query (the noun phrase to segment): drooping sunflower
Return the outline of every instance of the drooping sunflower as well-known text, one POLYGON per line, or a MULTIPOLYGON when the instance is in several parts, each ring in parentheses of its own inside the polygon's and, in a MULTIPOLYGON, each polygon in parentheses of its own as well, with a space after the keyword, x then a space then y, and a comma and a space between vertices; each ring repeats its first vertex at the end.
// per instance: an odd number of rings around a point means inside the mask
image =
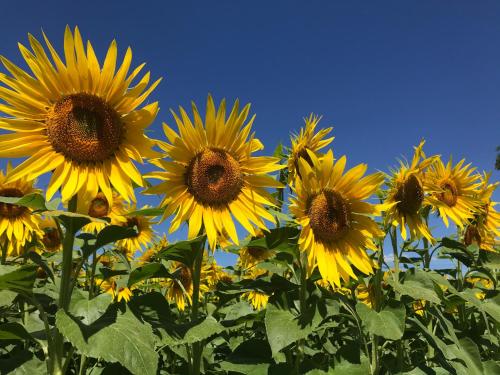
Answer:
POLYGON ((121 225, 123 226, 135 229, 136 233, 134 236, 117 241, 116 246, 121 249, 123 249, 127 256, 131 258, 137 251, 141 251, 153 242, 156 237, 156 234, 152 226, 154 224, 148 216, 136 215, 131 216, 129 215, 125 217, 126 221, 121 225))
POLYGON ((46 192, 48 201, 60 187, 63 201, 67 201, 76 194, 83 193, 93 197, 101 190, 110 203, 113 199, 112 188, 116 189, 126 201, 135 200, 132 182, 143 187, 143 179, 132 160, 143 163, 143 157, 158 157, 152 149, 154 141, 145 136, 144 131, 153 121, 158 111, 157 101, 139 108, 161 80, 156 81, 148 87, 151 73, 147 73, 131 88, 132 82, 137 78, 144 65, 140 65, 129 74, 132 56, 131 48, 127 49, 122 63, 117 67, 117 43, 113 41, 108 50, 104 61, 101 66, 89 41, 85 46, 77 27, 73 34, 67 26, 64 37, 64 63, 44 33, 45 41, 49 55, 38 40, 29 34, 29 42, 33 51, 19 44, 20 52, 31 70, 31 74, 24 71, 5 58, 0 58, 10 75, 0 73, 0 80, 5 86, 0 89, 0 111, 10 117, 0 118, 0 128, 13 132, 0 136, 0 157, 29 157, 15 168, 9 176, 9 182, 26 177, 31 179, 54 170, 46 192))
POLYGON ((394 226, 399 226, 403 240, 407 240, 407 227, 408 227, 411 240, 419 239, 423 237, 433 243, 435 242, 425 220, 422 216, 421 211, 423 207, 428 206, 427 197, 423 182, 425 170, 436 160, 436 157, 426 157, 422 149, 424 145, 425 141, 421 141, 419 145, 415 148, 414 156, 410 165, 404 161, 400 161, 400 166, 398 170, 394 172, 387 183, 389 188, 387 192, 386 202, 388 206, 385 215, 385 219, 394 226))
POLYGON ((299 248, 307 254, 310 273, 317 264, 322 277, 333 285, 340 286, 340 278, 347 282, 350 277, 357 278, 351 266, 352 264, 364 274, 372 273, 374 265, 364 249, 378 250, 374 239, 383 236, 383 232, 369 215, 379 215, 383 206, 369 203, 365 201, 376 192, 384 181, 384 177, 380 172, 363 177, 367 168, 366 164, 361 164, 344 173, 346 159, 345 155, 335 162, 331 149, 325 156, 319 159, 309 151, 312 166, 303 157, 299 161, 300 178, 296 178, 294 186, 296 196, 291 198, 290 210, 300 227, 299 248))
MULTIPOLYGON (((0 245, 7 256, 17 256, 23 253, 25 245, 34 239, 35 236, 42 237, 43 233, 40 228, 40 219, 38 215, 33 215, 31 210, 26 207, 13 204, 0 202, 0 245)), ((11 167, 9 162, 6 169, 7 175, 0 169, 0 196, 6 197, 19 198, 37 191, 33 185, 33 181, 26 178, 26 177, 13 182, 7 182, 8 175, 11 173, 11 167)))
POLYGON ((272 195, 264 189, 268 187, 282 188, 281 184, 268 174, 282 168, 277 157, 251 156, 256 151, 264 149, 262 143, 251 134, 251 128, 255 115, 247 122, 250 105, 246 105, 240 113, 238 101, 236 101, 227 119, 224 99, 217 110, 211 96, 208 96, 205 120, 202 119, 196 106, 192 104, 193 120, 191 120, 184 109, 180 107, 180 118, 172 111, 179 130, 179 134, 164 123, 164 130, 169 143, 163 142, 159 144, 171 161, 161 160, 153 162, 164 171, 153 172, 148 176, 162 180, 160 184, 146 190, 150 194, 166 194, 160 205, 166 207, 163 219, 175 212, 176 214, 170 225, 170 232, 176 231, 185 220, 189 222, 188 239, 196 238, 203 226, 206 232, 211 250, 215 248, 219 234, 226 230, 231 240, 238 245, 238 237, 232 216, 249 232, 255 236, 254 226, 266 230, 263 218, 275 223, 275 218, 263 206, 275 204, 272 195))
MULTIPOLYGON (((115 225, 123 225, 127 222, 126 213, 126 208, 124 200, 113 190, 113 199, 111 204, 102 192, 97 193, 97 195, 93 197, 84 196, 82 199, 78 198, 78 202, 77 211, 95 218, 102 218, 107 217, 111 219, 110 224, 115 225)), ((81 231, 85 232, 92 233, 101 231, 107 224, 105 222, 93 221, 83 227, 81 231)))
MULTIPOLYGON (((193 281, 190 268, 184 264, 179 262, 173 261, 170 267, 170 273, 175 277, 167 280, 165 284, 167 289, 166 296, 167 300, 171 303, 175 303, 180 311, 185 311, 186 304, 190 305, 192 304, 193 286, 193 281)), ((206 280, 202 266, 202 272, 200 280, 202 280, 200 284, 200 295, 201 295, 209 290, 208 286, 203 280, 206 280)))
POLYGON ((259 247, 250 246, 246 246, 241 249, 239 253, 239 258, 238 262, 240 267, 244 269, 248 269, 253 267, 258 264, 274 256, 274 251, 265 248, 259 247))
POLYGON ((254 309, 255 310, 260 310, 266 307, 269 299, 268 295, 262 292, 258 291, 250 291, 243 294, 242 297, 246 299, 250 302, 254 309))
POLYGON ((479 212, 480 201, 476 198, 480 184, 478 175, 473 173, 476 168, 471 168, 471 164, 464 165, 465 159, 463 159, 453 167, 451 158, 445 166, 440 157, 431 165, 425 175, 425 190, 433 192, 427 199, 434 211, 438 211, 446 227, 449 227, 449 217, 458 227, 463 228, 468 221, 474 218, 474 215, 479 212))
POLYGON ((56 252, 62 249, 62 240, 60 230, 56 223, 54 219, 50 217, 47 217, 40 220, 39 226, 43 233, 43 237, 41 239, 42 244, 43 244, 46 251, 51 252, 56 252))
POLYGON ((290 154, 288 160, 288 182, 293 185, 298 169, 298 163, 300 158, 303 158, 310 163, 309 152, 312 152, 319 156, 319 150, 329 145, 334 139, 334 137, 324 138, 332 131, 332 127, 322 129, 315 134, 315 129, 321 118, 318 116, 311 113, 309 117, 304 119, 305 123, 305 127, 301 128, 299 134, 293 136, 292 134, 290 154))
POLYGON ((495 206, 498 202, 493 202, 491 198, 493 193, 499 184, 500 183, 489 184, 490 174, 485 173, 485 174, 481 176, 481 184, 478 189, 479 192, 477 197, 480 202, 480 207, 474 218, 467 225, 464 232, 464 242, 467 246, 475 242, 481 249, 489 251, 495 251, 495 247, 499 245, 498 237, 500 237, 500 213, 496 211, 495 206))

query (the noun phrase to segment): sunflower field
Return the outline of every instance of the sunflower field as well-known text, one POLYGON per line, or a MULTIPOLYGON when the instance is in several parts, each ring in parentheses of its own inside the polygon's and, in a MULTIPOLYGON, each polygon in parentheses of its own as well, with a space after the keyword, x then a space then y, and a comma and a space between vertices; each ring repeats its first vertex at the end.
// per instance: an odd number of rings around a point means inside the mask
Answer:
POLYGON ((148 99, 159 83, 142 65, 134 66, 130 47, 120 60, 117 44, 113 40, 104 58, 96 56, 91 43, 83 40, 79 30, 66 27, 63 46, 53 45, 44 34, 18 46, 29 70, 18 67, 6 57, 1 57, 0 88, 0 158, 25 158, 18 165, 10 162, 0 174, 0 374, 208 374, 350 374, 427 374, 500 375, 500 217, 491 198, 499 183, 470 163, 424 152, 425 141, 416 140, 414 150, 393 150, 411 154, 383 172, 369 173, 366 163, 347 168, 347 157, 335 154, 334 129, 320 127, 321 117, 313 114, 304 119, 304 126, 293 133, 290 142, 267 153, 252 127, 255 117, 248 104, 217 102, 209 95, 207 101, 173 111, 158 139, 149 137, 148 127, 157 119, 159 104, 148 99), (219 253, 237 254, 237 263, 226 267, 217 263, 219 253), (142 206, 139 194, 161 197, 159 207, 142 206), (45 174, 50 178, 47 186, 37 186, 36 180, 45 174), (158 233, 153 226, 164 222, 168 233, 158 233), (140 172, 139 164, 149 164, 151 172, 140 172))

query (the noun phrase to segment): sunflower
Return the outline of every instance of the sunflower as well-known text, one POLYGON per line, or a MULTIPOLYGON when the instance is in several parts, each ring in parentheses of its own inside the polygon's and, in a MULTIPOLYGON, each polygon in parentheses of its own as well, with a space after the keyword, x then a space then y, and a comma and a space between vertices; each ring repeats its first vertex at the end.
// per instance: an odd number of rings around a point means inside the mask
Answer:
POLYGON ((207 254, 206 254, 202 271, 204 275, 205 279, 203 280, 212 291, 216 286, 219 281, 224 277, 225 277, 225 273, 222 266, 218 265, 215 259, 210 259, 209 261, 207 254))
POLYGON ((0 73, 0 81, 6 86, 0 88, 0 111, 6 114, 9 118, 0 118, 0 128, 13 132, 0 136, 0 157, 29 157, 15 168, 9 176, 9 181, 15 181, 25 177, 31 179, 54 170, 45 195, 49 201, 60 187, 63 201, 67 201, 77 193, 95 197, 100 189, 110 203, 113 199, 112 188, 116 189, 126 201, 135 200, 132 182, 143 187, 143 178, 131 159, 143 163, 143 157, 158 157, 151 149, 155 142, 144 135, 144 129, 150 125, 156 116, 158 109, 157 101, 138 109, 161 80, 156 81, 148 87, 150 76, 148 71, 132 89, 131 85, 145 64, 140 65, 128 75, 132 57, 131 48, 127 49, 122 64, 117 68, 117 44, 113 40, 101 66, 89 41, 86 45, 86 51, 78 27, 73 34, 67 26, 64 37, 64 63, 44 33, 49 55, 38 40, 29 34, 29 41, 33 52, 19 43, 20 52, 31 70, 32 75, 22 70, 4 57, 0 58, 10 75, 0 73))
POLYGON ((42 244, 43 244, 46 251, 51 252, 56 252, 62 249, 62 243, 61 232, 54 219, 50 217, 47 217, 40 220, 39 227, 43 232, 43 236, 41 239, 42 244))
MULTIPOLYGON (((0 202, 0 245, 2 248, 2 252, 6 251, 6 256, 17 256, 23 254, 25 245, 33 240, 35 236, 42 237, 43 233, 39 228, 40 220, 38 215, 32 215, 30 208, 13 204, 0 202)), ((7 177, 12 170, 9 162, 6 169, 7 175, 0 169, 0 196, 5 197, 19 198, 37 191, 33 186, 33 181, 27 179, 26 177, 13 182, 8 182, 7 177)))
POLYGON ((260 310, 266 307, 269 297, 268 295, 262 292, 258 291, 251 291, 243 294, 242 297, 248 300, 251 304, 255 310, 260 310))
POLYGON ((156 257, 159 251, 164 248, 168 245, 168 242, 166 236, 164 235, 162 239, 161 239, 157 242, 153 243, 143 254, 142 253, 138 259, 138 264, 143 265, 152 262, 156 257))
POLYGON ((313 153, 309 152, 312 166, 303 157, 299 161, 299 170, 302 178, 296 178, 294 186, 296 196, 291 198, 290 210, 301 227, 299 239, 299 249, 307 253, 309 273, 317 264, 322 278, 339 287, 341 278, 347 282, 350 277, 357 278, 352 269, 351 264, 365 274, 372 273, 374 265, 364 249, 378 250, 374 239, 384 235, 377 224, 369 215, 379 215, 384 206, 372 204, 365 201, 378 190, 384 179, 381 173, 372 174, 363 178, 367 168, 366 164, 361 164, 344 173, 346 159, 345 155, 335 162, 331 149, 322 159, 318 159, 313 153))
POLYGON ((498 202, 493 202, 491 198, 494 191, 497 187, 499 183, 489 184, 490 174, 485 173, 481 178, 481 183, 477 197, 481 205, 473 220, 470 221, 464 232, 464 243, 468 246, 474 242, 477 243, 480 248, 489 251, 495 251, 495 246, 498 246, 498 241, 497 239, 500 235, 500 213, 496 211, 494 207, 498 202))
MULTIPOLYGON (((110 224, 115 225, 122 225, 127 222, 126 213, 126 209, 123 198, 122 198, 113 190, 113 199, 111 204, 103 193, 99 192, 96 196, 92 197, 85 196, 78 200, 77 212, 85 214, 95 218, 102 218, 107 217, 111 219, 110 224)), ((106 223, 98 221, 93 221, 81 228, 83 232, 93 233, 101 231, 106 225, 106 223)))
POLYGON ((238 263, 241 268, 246 269, 251 268, 264 261, 274 256, 274 251, 265 248, 252 246, 248 246, 241 249, 239 253, 239 258, 238 263))
POLYGON ((451 159, 445 166, 441 159, 437 159, 430 167, 425 176, 424 189, 433 192, 427 199, 433 210, 438 212, 446 227, 449 227, 449 217, 458 227, 463 228, 468 221, 474 218, 474 215, 479 211, 480 202, 475 196, 480 185, 477 174, 472 174, 476 168, 470 168, 470 164, 464 165, 465 160, 463 159, 453 167, 451 159))
POLYGON ((152 226, 154 223, 147 216, 134 215, 132 216, 126 216, 126 221, 121 225, 130 228, 134 228, 136 231, 136 235, 117 241, 116 246, 124 250, 128 257, 132 257, 136 251, 142 251, 144 247, 146 247, 154 241, 156 234, 152 226))
POLYGON ((480 277, 468 277, 464 280, 473 287, 479 289, 479 290, 475 292, 476 299, 477 298, 481 300, 485 300, 486 294, 483 290, 494 290, 495 286, 492 280, 480 277))
POLYGON ((369 284, 367 287, 365 284, 360 284, 356 287, 356 291, 355 291, 357 299, 361 302, 368 306, 368 307, 373 308, 375 301, 375 292, 373 284, 369 284))
POLYGON ((160 184, 146 190, 150 194, 166 194, 160 205, 167 207, 162 219, 176 212, 170 226, 170 232, 177 230, 182 222, 189 221, 188 239, 194 239, 203 227, 206 232, 210 248, 214 249, 218 240, 218 235, 225 229, 233 242, 238 245, 238 237, 231 213, 247 231, 255 235, 253 224, 262 230, 267 230, 263 218, 275 223, 275 217, 264 208, 265 205, 275 206, 274 199, 265 187, 282 188, 282 184, 266 174, 283 168, 275 157, 252 156, 253 152, 264 149, 262 143, 251 134, 251 128, 255 115, 246 123, 251 105, 246 105, 240 113, 238 101, 236 101, 227 120, 225 100, 216 111, 212 97, 208 96, 205 121, 200 116, 197 107, 193 104, 193 122, 188 116, 185 110, 180 106, 180 118, 172 111, 179 130, 179 135, 164 123, 164 130, 169 142, 159 144, 172 161, 158 160, 153 162, 164 171, 150 173, 150 177, 162 180, 160 184))
POLYGON ((423 237, 433 243, 435 242, 425 220, 423 219, 421 211, 422 207, 428 206, 426 191, 424 189, 423 179, 426 168, 434 162, 436 157, 426 157, 422 149, 425 141, 421 141, 415 149, 414 155, 411 164, 401 161, 399 169, 393 173, 388 183, 388 187, 387 196, 385 201, 388 207, 385 216, 385 220, 395 226, 399 226, 403 240, 407 240, 407 227, 408 227, 411 240, 419 239, 423 237))
POLYGON ((331 127, 323 129, 316 133, 314 131, 321 118, 311 113, 309 117, 304 119, 305 123, 305 127, 300 129, 299 134, 292 136, 290 154, 288 160, 288 183, 293 184, 296 175, 299 171, 298 164, 300 158, 303 158, 309 162, 310 160, 308 152, 312 152, 318 156, 319 156, 318 151, 327 146, 334 140, 334 137, 323 139, 329 134, 333 128, 331 127))
MULTIPOLYGON (((166 297, 170 303, 175 303, 180 311, 184 311, 187 303, 188 305, 192 305, 193 285, 192 275, 190 268, 182 263, 173 261, 170 267, 170 273, 174 275, 174 278, 171 278, 166 281, 166 286, 167 290, 166 297)), ((209 290, 208 286, 204 282, 200 282, 200 295, 201 295, 209 290)), ((205 280, 203 266, 200 280, 205 280)))
POLYGON ((119 287, 114 279, 104 280, 96 278, 95 281, 102 291, 111 294, 116 301, 119 302, 123 299, 128 303, 133 295, 133 293, 128 287, 124 286, 119 287))

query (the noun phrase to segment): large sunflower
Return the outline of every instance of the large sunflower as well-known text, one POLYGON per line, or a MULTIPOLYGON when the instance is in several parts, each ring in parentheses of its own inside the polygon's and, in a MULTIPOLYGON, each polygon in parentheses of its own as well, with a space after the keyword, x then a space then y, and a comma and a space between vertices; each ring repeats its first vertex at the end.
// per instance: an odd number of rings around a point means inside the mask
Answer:
POLYGON ((155 142, 144 135, 144 129, 150 125, 156 116, 158 109, 157 101, 138 109, 158 84, 158 80, 148 87, 150 76, 148 71, 133 88, 131 84, 145 64, 140 65, 128 75, 132 57, 131 48, 127 49, 122 64, 117 68, 117 46, 115 40, 111 44, 101 67, 91 44, 87 41, 86 50, 78 28, 73 33, 67 26, 64 37, 64 63, 44 33, 49 56, 40 42, 29 34, 29 41, 33 52, 20 44, 20 50, 33 75, 24 71, 5 58, 0 58, 10 75, 0 73, 0 80, 6 87, 0 88, 0 110, 9 117, 0 119, 0 127, 13 133, 0 135, 0 157, 29 157, 15 168, 9 176, 9 182, 25 177, 31 179, 53 170, 46 194, 49 200, 60 187, 63 201, 67 201, 78 192, 95 197, 100 189, 110 203, 113 199, 112 186, 128 201, 135 200, 132 182, 143 187, 143 179, 131 159, 141 162, 143 157, 158 156, 151 149, 155 142))
MULTIPOLYGON (((122 225, 127 222, 126 213, 126 209, 123 198, 122 198, 113 190, 113 199, 111 204, 103 193, 99 192, 96 196, 92 197, 84 196, 78 199, 78 204, 77 211, 95 218, 102 218, 107 217, 111 219, 110 224, 115 225, 122 225)), ((82 231, 91 233, 98 232, 106 226, 106 223, 98 221, 93 221, 83 227, 82 231)))
POLYGON ((423 218, 421 212, 421 208, 428 205, 426 192, 423 185, 424 172, 429 165, 432 164, 436 157, 426 157, 422 149, 425 141, 421 141, 415 149, 414 155, 411 164, 401 161, 399 169, 393 173, 388 183, 388 189, 386 198, 387 208, 385 215, 385 219, 394 226, 399 226, 402 238, 406 241, 408 227, 411 240, 419 239, 423 237, 427 238, 432 244, 434 241, 426 222, 423 218))
POLYGON ((434 211, 438 211, 440 216, 447 228, 449 225, 449 217, 458 227, 463 228, 479 211, 480 202, 477 198, 478 189, 481 183, 478 181, 479 175, 473 173, 475 169, 470 167, 470 164, 464 165, 465 160, 463 159, 453 167, 451 158, 445 166, 439 157, 430 167, 426 173, 424 182, 426 191, 433 192, 427 199, 434 211))
MULTIPOLYGON (((22 254, 24 250, 24 246, 32 240, 34 236, 43 237, 43 231, 39 228, 40 220, 39 216, 32 214, 29 208, 12 204, 0 202, 0 240, 1 252, 5 251, 7 256, 17 256, 22 254)), ((33 181, 28 180, 26 177, 13 182, 7 182, 7 177, 1 169, 0 171, 0 196, 18 198, 36 191, 33 185, 33 181)), ((7 166, 7 176, 11 171, 10 162, 7 166)))
POLYGON ((146 193, 155 194, 161 193, 166 194, 160 205, 167 206, 163 218, 176 214, 170 225, 170 232, 176 231, 184 220, 189 222, 188 239, 197 237, 203 225, 207 235, 210 247, 215 248, 219 234, 226 230, 230 239, 237 244, 238 237, 231 213, 247 231, 255 235, 253 224, 264 231, 267 227, 261 218, 274 222, 274 217, 265 209, 263 205, 274 205, 274 200, 265 187, 283 187, 280 183, 266 174, 281 169, 278 158, 251 155, 256 151, 264 149, 262 143, 251 134, 251 128, 255 115, 246 123, 251 105, 246 105, 240 113, 238 100, 234 105, 227 119, 224 99, 217 111, 211 96, 208 96, 205 120, 203 121, 196 107, 193 103, 193 122, 188 116, 185 110, 180 106, 180 118, 172 111, 179 130, 179 134, 164 123, 164 130, 169 142, 159 144, 173 161, 158 160, 153 162, 164 171, 150 173, 150 177, 163 180, 160 184, 148 189, 146 193))
POLYGON ((315 129, 321 118, 311 113, 309 117, 304 119, 305 123, 305 127, 301 128, 299 134, 291 137, 291 148, 288 160, 288 182, 293 184, 295 176, 298 171, 298 162, 300 158, 304 158, 305 160, 310 161, 308 152, 312 152, 319 156, 318 151, 327 146, 334 140, 334 137, 324 139, 333 128, 331 127, 322 129, 315 134, 315 129))
POLYGON ((477 213, 467 226, 464 232, 464 244, 469 245, 476 242, 480 248, 489 251, 495 251, 495 247, 499 245, 498 238, 500 235, 500 214, 494 207, 498 202, 493 202, 491 198, 494 191, 497 187, 499 183, 489 184, 490 175, 486 173, 481 178, 481 183, 477 197, 481 205, 477 213))
POLYGON ((369 203, 365 201, 377 191, 384 180, 383 174, 378 173, 363 177, 367 168, 366 164, 361 164, 344 173, 346 157, 342 156, 335 164, 331 149, 322 159, 318 159, 312 152, 308 152, 312 165, 302 157, 299 161, 299 168, 302 178, 296 178, 294 186, 296 197, 292 198, 290 209, 301 229, 299 240, 300 251, 306 251, 310 272, 317 264, 322 277, 333 285, 340 286, 340 279, 348 281, 350 276, 356 279, 351 264, 365 274, 370 274, 373 270, 373 262, 366 253, 365 249, 377 250, 375 238, 383 236, 383 232, 369 215, 379 215, 382 206, 369 203))

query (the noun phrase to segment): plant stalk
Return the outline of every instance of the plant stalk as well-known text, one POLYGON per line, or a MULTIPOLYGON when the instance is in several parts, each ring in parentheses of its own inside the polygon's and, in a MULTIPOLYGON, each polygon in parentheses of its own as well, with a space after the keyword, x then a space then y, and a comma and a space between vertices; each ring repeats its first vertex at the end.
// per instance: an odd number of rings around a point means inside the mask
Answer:
MULTIPOLYGON (((200 285, 201 271, 203 260, 203 256, 205 244, 205 241, 202 241, 200 246, 197 250, 196 248, 193 249, 196 253, 193 266, 191 270, 192 275, 193 287, 192 305, 191 316, 191 321, 195 321, 198 317, 199 308, 200 302, 200 285)), ((192 375, 200 375, 201 364, 203 349, 202 342, 198 342, 192 344, 192 375)), ((202 227, 201 231, 205 230, 202 227)))

